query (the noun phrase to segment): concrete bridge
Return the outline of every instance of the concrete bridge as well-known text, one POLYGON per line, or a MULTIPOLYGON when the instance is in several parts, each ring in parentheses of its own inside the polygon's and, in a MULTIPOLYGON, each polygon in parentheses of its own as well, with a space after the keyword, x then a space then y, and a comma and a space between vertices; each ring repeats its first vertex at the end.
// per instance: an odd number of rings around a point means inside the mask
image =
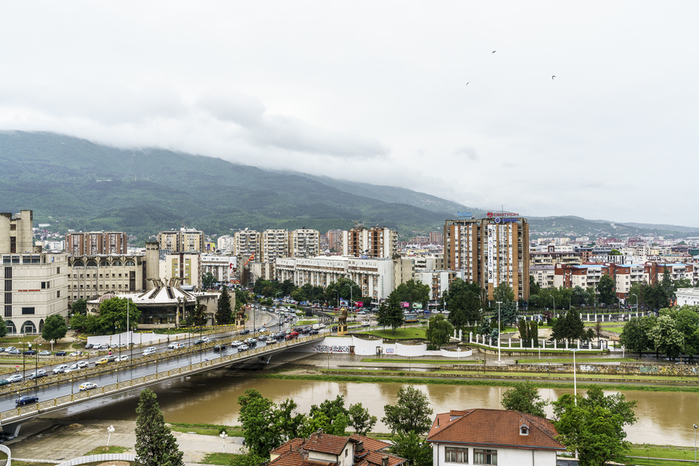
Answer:
POLYGON ((258 359, 267 359, 275 353, 311 344, 326 338, 326 334, 299 337, 291 340, 271 343, 238 353, 233 347, 226 351, 214 352, 214 346, 224 344, 229 348, 231 342, 241 337, 235 337, 213 340, 205 344, 165 351, 120 362, 115 362, 78 371, 27 381, 17 384, 0 387, 0 425, 4 431, 17 435, 22 423, 41 415, 65 408, 96 398, 115 394, 136 388, 141 388, 170 379, 222 368, 236 363, 258 359), (75 391, 75 386, 89 379, 110 380, 114 381, 87 391, 75 391), (15 396, 36 394, 41 400, 37 403, 6 409, 14 404, 15 396))

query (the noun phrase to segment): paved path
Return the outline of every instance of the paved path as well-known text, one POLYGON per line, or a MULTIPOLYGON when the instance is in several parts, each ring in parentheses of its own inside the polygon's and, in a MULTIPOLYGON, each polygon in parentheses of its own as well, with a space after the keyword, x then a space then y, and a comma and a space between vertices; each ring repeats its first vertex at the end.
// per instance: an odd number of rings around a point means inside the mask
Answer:
MULTIPOLYGON (((67 424, 47 419, 25 424, 19 438, 6 444, 12 451, 13 459, 30 459, 56 463, 85 455, 89 451, 107 444, 107 428, 110 424, 103 421, 87 422, 80 424, 67 424)), ((242 446, 242 438, 234 437, 227 438, 224 445, 221 437, 186 433, 174 432, 181 451, 183 450, 185 465, 200 466, 207 453, 221 452, 232 453, 240 452, 242 446)), ((116 445, 128 448, 127 453, 134 453, 136 423, 132 421, 116 421, 111 424, 116 429, 111 438, 110 445, 116 445)))

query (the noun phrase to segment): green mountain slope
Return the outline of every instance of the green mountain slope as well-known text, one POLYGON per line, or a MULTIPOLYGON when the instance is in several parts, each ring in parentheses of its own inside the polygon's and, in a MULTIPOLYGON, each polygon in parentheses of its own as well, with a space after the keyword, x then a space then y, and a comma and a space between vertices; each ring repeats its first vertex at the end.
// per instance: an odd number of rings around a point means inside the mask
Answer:
POLYGON ((345 191, 297 174, 270 172, 253 167, 234 164, 217 158, 198 156, 157 149, 125 150, 100 145, 76 138, 48 133, 1 132, 0 140, 0 211, 34 210, 37 220, 51 218, 63 229, 119 229, 138 235, 141 240, 159 230, 187 225, 202 229, 207 233, 224 234, 238 228, 316 228, 322 231, 332 228, 350 228, 356 220, 369 225, 379 224, 395 228, 405 235, 442 229, 445 215, 403 203, 397 197, 388 202, 345 191))

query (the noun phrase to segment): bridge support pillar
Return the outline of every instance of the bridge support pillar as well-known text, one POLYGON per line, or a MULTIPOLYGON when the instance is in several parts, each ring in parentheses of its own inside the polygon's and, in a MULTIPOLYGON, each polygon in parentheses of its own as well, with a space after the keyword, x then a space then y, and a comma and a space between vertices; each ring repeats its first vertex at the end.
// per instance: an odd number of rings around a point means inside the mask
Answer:
POLYGON ((3 424, 2 427, 3 432, 6 432, 16 437, 19 435, 20 429, 22 425, 22 422, 14 422, 16 423, 11 423, 3 424))

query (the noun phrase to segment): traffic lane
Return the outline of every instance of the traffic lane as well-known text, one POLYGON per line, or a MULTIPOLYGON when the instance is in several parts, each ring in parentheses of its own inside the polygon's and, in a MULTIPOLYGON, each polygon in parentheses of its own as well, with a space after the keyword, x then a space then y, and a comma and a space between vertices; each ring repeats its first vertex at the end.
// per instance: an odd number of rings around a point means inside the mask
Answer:
MULTIPOLYGON (((15 401, 19 396, 28 394, 37 395, 41 401, 68 395, 79 392, 79 386, 88 381, 95 383, 99 386, 103 386, 153 374, 160 372, 187 366, 190 364, 218 358, 230 354, 235 354, 239 352, 236 347, 227 347, 223 352, 215 351, 213 349, 170 357, 152 363, 148 365, 138 365, 119 367, 117 372, 115 365, 115 370, 102 373, 96 377, 86 378, 81 377, 80 371, 75 372, 77 380, 65 382, 61 384, 27 389, 7 394, 0 399, 0 411, 10 410, 16 407, 15 401)), ((266 342, 259 342, 257 347, 266 347, 266 342)))

